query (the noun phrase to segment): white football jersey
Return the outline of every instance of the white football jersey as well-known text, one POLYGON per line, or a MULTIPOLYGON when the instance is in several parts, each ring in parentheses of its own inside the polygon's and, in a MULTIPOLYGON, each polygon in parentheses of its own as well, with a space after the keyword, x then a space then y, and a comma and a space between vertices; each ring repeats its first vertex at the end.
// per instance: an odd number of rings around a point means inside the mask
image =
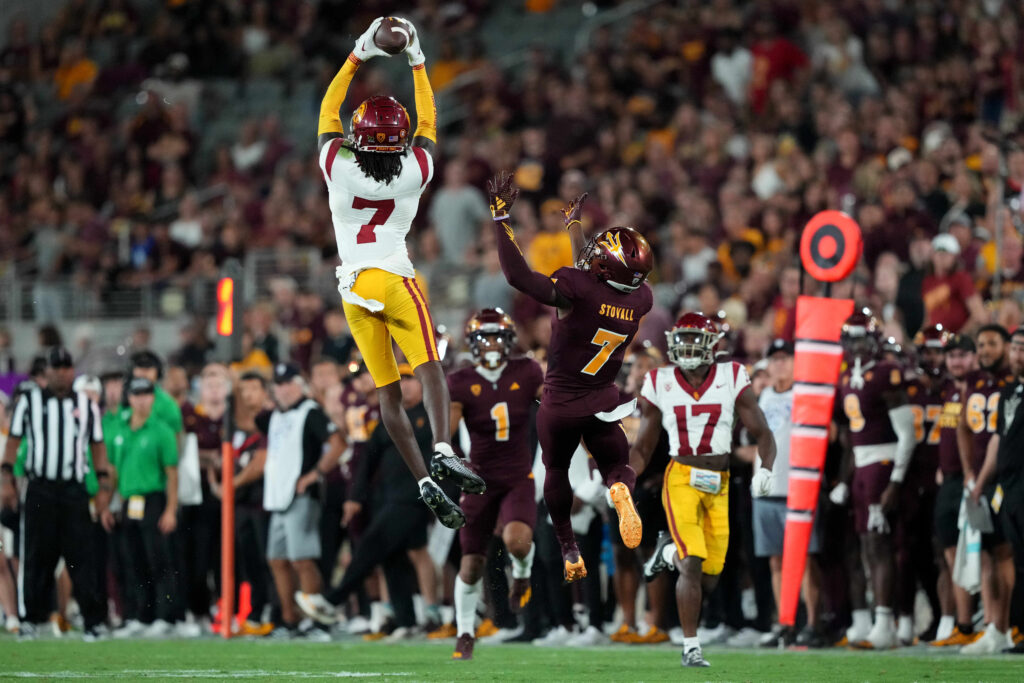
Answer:
POLYGON ((351 287, 351 276, 365 269, 376 268, 410 278, 415 276, 405 240, 418 210, 419 199, 432 177, 434 168, 430 154, 424 148, 412 147, 403 154, 401 174, 387 185, 369 177, 358 167, 354 152, 342 146, 338 137, 322 148, 319 161, 329 192, 329 200, 342 268, 339 274, 343 288, 351 287))
POLYGON ((699 387, 692 387, 687 383, 679 369, 672 365, 652 370, 645 378, 640 395, 659 409, 662 414, 662 425, 669 437, 671 455, 679 456, 727 454, 732 450, 736 398, 751 385, 745 366, 735 362, 723 362, 712 365, 705 382, 699 387))

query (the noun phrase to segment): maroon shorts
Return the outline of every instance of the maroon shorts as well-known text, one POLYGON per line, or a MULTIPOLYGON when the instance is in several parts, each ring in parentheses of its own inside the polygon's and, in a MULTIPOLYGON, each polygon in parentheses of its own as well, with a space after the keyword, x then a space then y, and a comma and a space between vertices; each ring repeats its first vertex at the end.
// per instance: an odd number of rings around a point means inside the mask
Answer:
POLYGON ((855 468, 852 485, 851 501, 854 509, 855 525, 856 533, 861 534, 867 533, 867 525, 869 517, 869 505, 880 503, 882 494, 889 484, 893 466, 892 462, 881 462, 855 468))
POLYGON ((463 494, 459 502, 466 517, 466 525, 460 529, 459 535, 462 553, 485 555, 491 537, 510 522, 516 521, 521 522, 533 529, 536 523, 537 509, 534 478, 530 475, 513 484, 507 485, 493 485, 490 481, 484 494, 463 494))

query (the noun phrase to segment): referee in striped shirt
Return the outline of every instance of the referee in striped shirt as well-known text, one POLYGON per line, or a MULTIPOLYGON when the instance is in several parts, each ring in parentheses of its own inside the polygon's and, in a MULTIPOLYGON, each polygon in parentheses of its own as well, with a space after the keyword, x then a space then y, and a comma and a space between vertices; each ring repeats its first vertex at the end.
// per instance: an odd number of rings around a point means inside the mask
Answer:
POLYGON ((71 354, 61 346, 49 351, 45 387, 33 386, 21 393, 14 408, 9 435, 3 455, 0 500, 5 508, 17 507, 18 503, 13 470, 19 445, 23 439, 27 440, 26 474, 28 481, 21 512, 21 540, 18 595, 22 637, 34 637, 36 625, 47 622, 53 602, 55 569, 60 558, 64 558, 71 577, 75 597, 81 608, 87 641, 98 637, 105 618, 105 606, 99 598, 94 550, 90 542, 92 521, 84 478, 88 469, 90 451, 100 488, 95 501, 97 514, 107 531, 112 527, 113 519, 108 508, 111 491, 109 465, 103 438, 99 407, 83 392, 72 391, 74 372, 71 354))

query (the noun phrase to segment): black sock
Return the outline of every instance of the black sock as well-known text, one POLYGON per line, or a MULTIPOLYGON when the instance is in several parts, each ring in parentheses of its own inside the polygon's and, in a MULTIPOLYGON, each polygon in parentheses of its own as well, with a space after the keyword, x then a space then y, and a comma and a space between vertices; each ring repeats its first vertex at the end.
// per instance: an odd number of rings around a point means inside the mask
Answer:
POLYGON ((972 623, 957 623, 957 627, 960 633, 965 635, 969 635, 973 634, 974 628, 972 623))

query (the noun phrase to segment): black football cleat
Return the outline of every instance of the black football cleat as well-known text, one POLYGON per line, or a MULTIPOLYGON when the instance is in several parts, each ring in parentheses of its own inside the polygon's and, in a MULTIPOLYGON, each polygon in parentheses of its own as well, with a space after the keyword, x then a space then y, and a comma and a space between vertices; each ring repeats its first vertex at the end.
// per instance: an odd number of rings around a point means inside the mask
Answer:
POLYGON ((486 485, 483 479, 469 468, 462 459, 455 455, 447 455, 441 452, 435 452, 430 462, 430 473, 436 480, 450 479, 454 482, 465 492, 471 494, 481 494, 485 492, 486 485))
POLYGON ((655 579, 659 574, 672 568, 672 566, 664 560, 663 554, 666 547, 673 544, 674 542, 670 534, 664 530, 659 533, 653 553, 643 565, 643 572, 645 580, 649 582, 655 579))
POLYGON ((452 529, 458 529, 465 525, 466 520, 461 508, 448 497, 435 481, 426 481, 420 486, 421 499, 434 513, 440 522, 445 526, 452 529))

